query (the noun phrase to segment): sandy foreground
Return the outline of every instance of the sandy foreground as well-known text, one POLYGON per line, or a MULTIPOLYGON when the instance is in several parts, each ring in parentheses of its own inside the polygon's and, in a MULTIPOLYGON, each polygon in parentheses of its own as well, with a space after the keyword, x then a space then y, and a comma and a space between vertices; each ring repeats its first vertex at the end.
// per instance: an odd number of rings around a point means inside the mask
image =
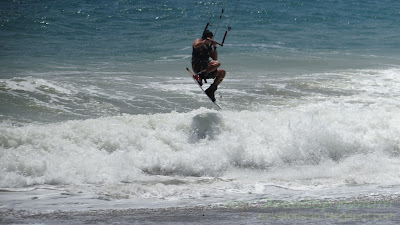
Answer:
POLYGON ((286 201, 269 201, 258 203, 233 202, 223 205, 146 209, 106 209, 82 211, 48 211, 40 212, 33 210, 0 209, 0 224, 400 224, 400 201, 397 199, 354 199, 352 200, 318 201, 284 202, 286 201))

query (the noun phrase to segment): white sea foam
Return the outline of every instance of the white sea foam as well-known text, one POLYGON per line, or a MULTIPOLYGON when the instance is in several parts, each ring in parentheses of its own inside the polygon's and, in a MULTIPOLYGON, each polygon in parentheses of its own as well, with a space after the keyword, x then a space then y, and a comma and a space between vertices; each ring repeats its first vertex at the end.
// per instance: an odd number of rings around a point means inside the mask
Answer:
POLYGON ((10 90, 15 90, 31 92, 50 92, 66 94, 72 94, 74 90, 68 89, 66 88, 53 83, 53 82, 40 78, 35 78, 30 76, 28 77, 21 78, 5 79, 1 79, 0 81, 4 83, 5 84, 4 88, 10 90))
POLYGON ((139 199, 148 198, 181 202, 207 198, 211 201, 227 200, 240 193, 243 197, 249 195, 269 195, 271 188, 277 187, 281 190, 273 194, 282 198, 289 191, 291 195, 299 197, 296 191, 305 190, 309 191, 357 185, 397 185, 400 181, 398 173, 400 169, 399 149, 400 123, 398 107, 372 107, 368 109, 330 103, 312 103, 291 108, 271 108, 255 111, 216 111, 201 109, 186 113, 175 113, 144 115, 127 115, 80 121, 71 121, 44 125, 32 124, 21 127, 12 127, 9 123, 2 126, 0 131, 1 153, 0 187, 13 189, 36 185, 63 185, 63 189, 73 193, 86 192, 109 198, 139 199))
MULTIPOLYGON (((400 137, 399 87, 398 68, 382 70, 366 70, 297 75, 293 78, 281 77, 271 78, 264 75, 253 89, 245 88, 241 91, 241 85, 246 87, 251 84, 234 79, 226 81, 219 91, 239 100, 230 105, 222 101, 228 108, 220 112, 203 108, 187 112, 177 112, 142 115, 125 115, 44 124, 30 123, 16 128, 12 121, 5 120, 0 127, 0 188, 13 191, 27 191, 28 195, 21 197, 9 194, 3 204, 13 207, 23 207, 32 194, 46 192, 47 200, 40 201, 48 208, 55 204, 66 204, 59 197, 67 192, 73 202, 84 208, 93 200, 92 205, 102 205, 98 201, 113 199, 113 204, 146 207, 153 204, 160 205, 198 204, 199 199, 203 203, 224 202, 234 199, 259 199, 267 197, 277 199, 310 197, 315 196, 344 196, 366 194, 378 187, 382 195, 398 193, 400 162, 400 137), (238 110, 234 104, 244 103, 250 97, 255 98, 258 106, 244 110, 238 110), (274 98, 281 99, 282 104, 276 105, 271 103, 274 98)), ((42 84, 57 90, 49 93, 70 98, 78 90, 90 96, 107 98, 98 85, 66 88, 63 82, 49 82, 40 79, 33 83, 29 78, 6 86, 17 93, 18 88, 28 93, 41 91, 42 84)), ((151 78, 151 82, 141 82, 134 84, 142 89, 140 96, 151 98, 153 89, 163 93, 180 93, 186 96, 203 97, 199 89, 196 93, 191 89, 192 81, 177 77, 163 83, 151 78)), ((109 99, 124 99, 130 89, 109 92, 109 99)), ((121 84, 126 82, 125 76, 111 81, 121 84)), ((156 100, 174 102, 164 96, 158 95, 156 100)))

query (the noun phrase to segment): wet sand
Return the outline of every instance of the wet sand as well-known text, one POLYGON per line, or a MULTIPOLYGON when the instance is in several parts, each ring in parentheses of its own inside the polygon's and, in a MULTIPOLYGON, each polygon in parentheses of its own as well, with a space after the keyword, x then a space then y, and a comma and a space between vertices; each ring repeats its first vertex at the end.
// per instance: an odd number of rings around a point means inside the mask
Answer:
POLYGON ((234 202, 226 205, 210 206, 184 207, 151 209, 112 209, 81 211, 68 211, 36 212, 33 210, 24 210, 0 209, 0 223, 3 224, 375 224, 400 224, 400 201, 384 200, 377 201, 376 200, 360 200, 325 202, 308 201, 287 203, 280 201, 252 204, 240 202, 234 202))

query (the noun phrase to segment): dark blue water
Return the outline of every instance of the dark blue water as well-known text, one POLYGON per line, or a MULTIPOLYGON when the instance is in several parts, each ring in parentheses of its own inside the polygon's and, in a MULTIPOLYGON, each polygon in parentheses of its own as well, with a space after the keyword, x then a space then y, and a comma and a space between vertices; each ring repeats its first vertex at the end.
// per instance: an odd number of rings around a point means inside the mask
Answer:
MULTIPOLYGON (((6 77, 17 69, 40 68, 50 63, 93 64, 106 62, 125 63, 149 61, 153 62, 163 57, 182 54, 181 49, 190 45, 192 39, 200 35, 214 7, 210 2, 204 1, 100 1, 91 2, 73 1, 7 1, 2 3, 1 12, 1 46, 0 50, 2 69, 7 71, 6 77)), ((234 15, 233 11, 236 1, 227 1, 224 18, 218 31, 220 41, 231 16, 233 16, 232 29, 227 38, 228 47, 224 49, 224 53, 269 54, 291 49, 300 52, 344 52, 385 55, 398 54, 399 30, 400 15, 398 10, 400 3, 394 0, 373 1, 319 1, 315 0, 297 1, 240 1, 234 15), (260 49, 260 45, 267 45, 267 48, 260 49)), ((218 6, 214 12, 212 32, 214 31, 220 11, 218 6)), ((224 1, 219 1, 219 5, 223 5, 224 1)))
MULTIPOLYGON (((105 114, 168 112, 172 110, 186 111, 197 107, 186 103, 185 96, 178 94, 173 102, 166 100, 155 104, 144 96, 138 98, 150 103, 129 102, 139 107, 133 108, 124 102, 107 99, 114 89, 106 90, 107 85, 93 84, 106 96, 94 100, 90 93, 84 93, 88 83, 111 78, 122 73, 131 84, 125 87, 115 84, 126 91, 124 96, 137 95, 131 82, 149 84, 149 76, 159 80, 185 76, 184 67, 190 64, 191 44, 194 39, 200 36, 207 22, 211 22, 210 30, 215 32, 216 40, 220 42, 229 25, 233 28, 226 37, 225 46, 220 48, 220 60, 224 68, 234 76, 245 77, 244 71, 254 75, 253 70, 264 71, 261 76, 282 77, 282 73, 326 72, 339 69, 390 68, 386 65, 398 65, 399 21, 399 1, 313 1, 250 1, 104 1, 93 2, 71 1, 7 1, 2 3, 0 23, 0 66, 2 106, 2 119, 15 118, 26 120, 27 115, 18 115, 29 111, 30 120, 42 120, 37 112, 51 117, 50 121, 84 117, 78 112, 82 108, 78 102, 109 102, 113 110, 92 107, 84 113, 90 117, 97 117, 105 114), (42 79, 62 88, 68 83, 76 87, 75 97, 81 100, 66 104, 70 112, 63 111, 48 112, 52 101, 48 94, 38 97, 37 92, 15 93, 6 82, 25 77, 42 79), (44 108, 31 110, 38 101, 47 104, 44 108), (222 7, 225 9, 220 24, 218 21, 222 7), (25 106, 16 108, 14 98, 25 106)), ((166 94, 162 92, 149 97, 153 99, 166 94)), ((234 108, 242 108, 236 105, 231 101, 227 103, 234 108)), ((249 85, 235 87, 241 89, 253 88, 249 85)), ((257 102, 255 98, 246 102, 257 102)), ((20 91, 28 90, 25 85, 20 91)))

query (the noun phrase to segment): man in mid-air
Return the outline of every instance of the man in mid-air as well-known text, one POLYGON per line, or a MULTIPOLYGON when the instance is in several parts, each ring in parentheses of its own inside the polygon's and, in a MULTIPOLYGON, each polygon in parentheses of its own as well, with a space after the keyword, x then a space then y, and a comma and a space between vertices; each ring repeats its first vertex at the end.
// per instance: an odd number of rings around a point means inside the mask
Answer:
POLYGON ((215 96, 215 92, 218 86, 222 81, 225 77, 226 71, 221 69, 218 69, 221 65, 219 61, 217 61, 218 57, 217 48, 217 42, 213 40, 213 33, 207 29, 203 34, 202 39, 198 38, 199 39, 194 40, 193 44, 192 61, 191 59, 193 71, 199 76, 197 80, 201 86, 203 84, 202 80, 210 79, 214 79, 214 83, 207 89, 205 91, 209 98, 214 102, 216 101, 215 96))

